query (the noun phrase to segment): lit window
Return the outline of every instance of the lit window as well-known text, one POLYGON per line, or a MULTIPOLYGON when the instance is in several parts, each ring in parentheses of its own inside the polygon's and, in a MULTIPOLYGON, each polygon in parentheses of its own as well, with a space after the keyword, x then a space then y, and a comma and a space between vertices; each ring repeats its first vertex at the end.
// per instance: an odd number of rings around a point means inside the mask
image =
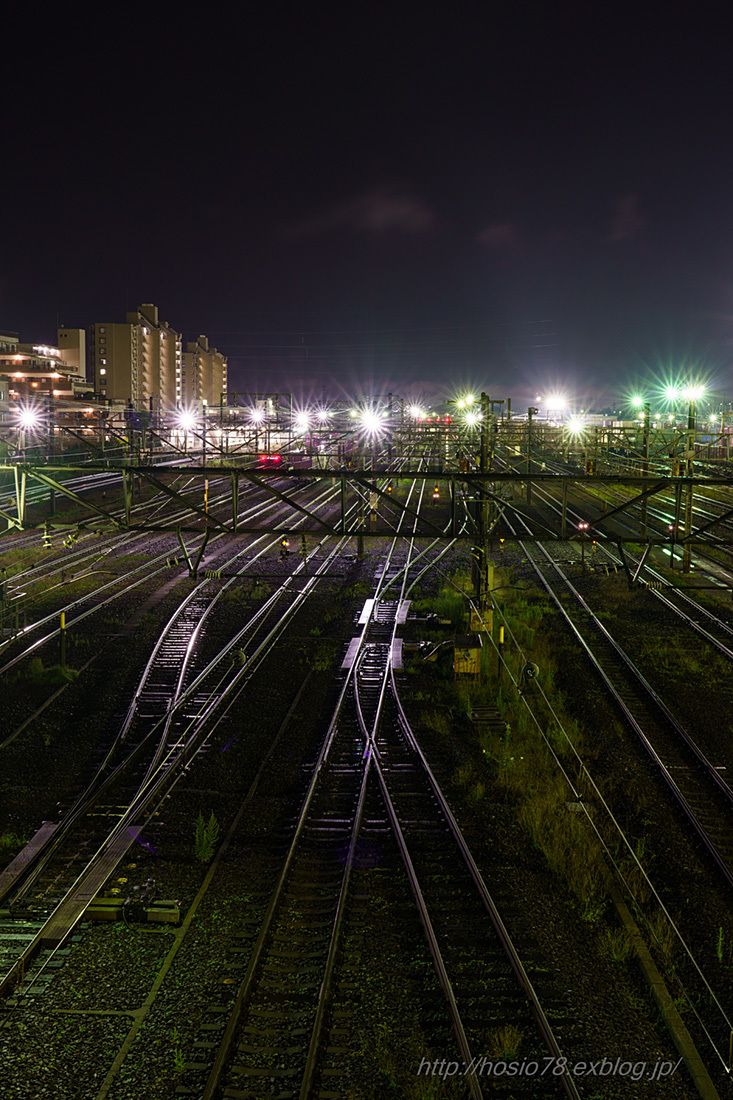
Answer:
POLYGON ((106 327, 104 326, 100 326, 99 328, 99 332, 101 333, 105 333, 106 331, 106 327))
POLYGON ((101 368, 100 371, 100 375, 104 376, 105 374, 106 376, 106 368, 101 368))
POLYGON ((105 364, 107 363, 107 359, 105 358, 100 358, 100 363, 105 364))

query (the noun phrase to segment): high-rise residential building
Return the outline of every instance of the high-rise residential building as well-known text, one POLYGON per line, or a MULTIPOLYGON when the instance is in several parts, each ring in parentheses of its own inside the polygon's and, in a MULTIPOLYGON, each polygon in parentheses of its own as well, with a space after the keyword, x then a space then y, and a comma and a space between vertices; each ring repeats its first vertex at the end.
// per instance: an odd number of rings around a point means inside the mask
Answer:
POLYGON ((58 347, 65 372, 80 379, 86 380, 86 334, 84 329, 73 329, 62 327, 57 330, 58 347))
POLYGON ((227 358, 215 348, 209 346, 208 338, 200 334, 195 342, 188 342, 182 357, 182 368, 177 396, 177 403, 182 406, 191 406, 205 404, 212 406, 226 400, 227 384, 227 358))
POLYGON ((135 311, 126 313, 126 323, 97 323, 92 326, 90 337, 90 363, 96 391, 110 400, 130 402, 137 407, 173 408, 177 403, 177 392, 181 371, 181 336, 166 322, 159 319, 157 306, 148 303, 142 305, 135 311))

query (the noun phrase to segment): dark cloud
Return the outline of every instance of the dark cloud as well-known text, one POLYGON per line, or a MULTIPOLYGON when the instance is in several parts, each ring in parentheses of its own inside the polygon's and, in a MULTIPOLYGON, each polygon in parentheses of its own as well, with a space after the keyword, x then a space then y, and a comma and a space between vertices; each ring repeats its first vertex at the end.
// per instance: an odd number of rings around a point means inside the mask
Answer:
POLYGON ((339 230, 362 233, 419 235, 429 233, 435 225, 435 214, 422 199, 406 192, 394 190, 379 190, 365 193, 343 202, 320 214, 283 228, 283 235, 287 237, 314 235, 339 230))

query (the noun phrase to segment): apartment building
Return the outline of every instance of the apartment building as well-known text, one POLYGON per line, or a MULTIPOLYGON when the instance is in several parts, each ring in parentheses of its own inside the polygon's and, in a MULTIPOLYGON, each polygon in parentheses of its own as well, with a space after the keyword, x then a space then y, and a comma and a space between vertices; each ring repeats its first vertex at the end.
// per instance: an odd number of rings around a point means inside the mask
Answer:
POLYGON ((146 302, 135 311, 128 312, 124 323, 95 323, 91 328, 89 345, 90 363, 96 392, 113 401, 130 401, 138 408, 152 406, 161 409, 176 407, 182 367, 181 336, 166 322, 160 320, 157 306, 146 302))
POLYGON ((44 396, 67 399, 87 391, 85 357, 85 329, 58 329, 58 346, 21 342, 17 333, 5 331, 0 332, 0 376, 4 381, 2 388, 3 399, 22 400, 44 396))
POLYGON ((182 367, 177 397, 177 403, 182 406, 190 407, 205 404, 211 406, 220 404, 223 398, 226 402, 227 382, 227 358, 215 348, 209 346, 208 338, 200 334, 195 342, 188 342, 182 357, 182 367))
POLYGON ((61 359, 64 364, 65 372, 79 379, 86 380, 86 333, 84 329, 72 329, 64 327, 57 330, 57 340, 61 359))

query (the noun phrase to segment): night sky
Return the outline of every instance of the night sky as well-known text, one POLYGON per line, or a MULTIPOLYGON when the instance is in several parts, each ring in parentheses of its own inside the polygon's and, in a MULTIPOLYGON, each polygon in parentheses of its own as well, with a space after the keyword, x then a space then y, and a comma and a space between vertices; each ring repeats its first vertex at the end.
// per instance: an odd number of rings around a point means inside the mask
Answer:
POLYGON ((593 392, 623 392, 640 379, 694 372, 729 396, 733 390, 733 69, 726 5, 588 4, 443 5, 441 15, 415 4, 272 4, 239 6, 232 14, 201 5, 194 14, 119 7, 58 12, 51 24, 39 11, 5 20, 1 140, 0 325, 27 340, 55 341, 56 323, 87 328, 94 321, 123 321, 125 311, 150 300, 187 340, 202 332, 230 356, 230 390, 292 390, 298 397, 345 394, 371 387, 414 397, 474 384, 524 403, 538 390, 565 388, 582 404, 593 392))

